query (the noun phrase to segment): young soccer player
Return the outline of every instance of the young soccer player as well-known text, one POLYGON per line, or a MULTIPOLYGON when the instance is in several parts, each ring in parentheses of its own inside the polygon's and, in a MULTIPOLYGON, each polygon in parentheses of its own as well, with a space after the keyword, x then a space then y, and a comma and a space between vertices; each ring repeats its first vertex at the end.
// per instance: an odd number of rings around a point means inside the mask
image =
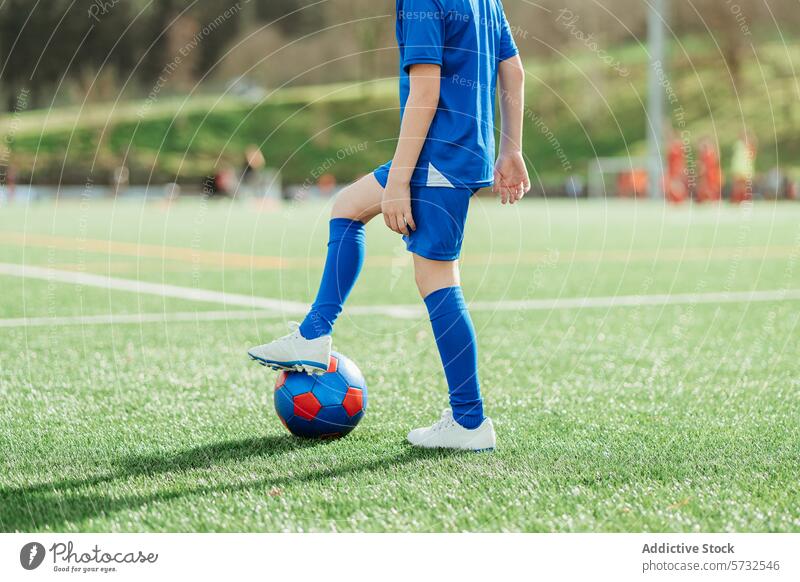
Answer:
POLYGON ((365 253, 365 224, 381 213, 387 227, 402 236, 413 256, 416 282, 429 314, 449 389, 450 407, 434 425, 409 432, 408 442, 420 447, 477 450, 494 449, 496 437, 491 420, 484 416, 478 376, 475 331, 461 290, 458 264, 469 203, 476 190, 492 185, 504 204, 518 202, 531 187, 521 150, 524 82, 524 70, 500 0, 397 0, 397 37, 400 53, 401 130, 393 160, 339 193, 332 212, 327 258, 318 295, 304 321, 291 334, 249 351, 249 355, 261 364, 281 369, 327 370, 331 346, 332 328, 361 270, 365 253), (499 155, 495 162, 494 113, 498 79, 502 125, 499 155))

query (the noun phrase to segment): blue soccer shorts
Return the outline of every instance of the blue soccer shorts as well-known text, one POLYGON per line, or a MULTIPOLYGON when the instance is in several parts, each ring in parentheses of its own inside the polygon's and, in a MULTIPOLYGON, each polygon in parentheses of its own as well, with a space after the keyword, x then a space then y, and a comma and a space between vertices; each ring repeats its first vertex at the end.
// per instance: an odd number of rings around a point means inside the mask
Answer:
MULTIPOLYGON (((481 188, 453 188, 417 186, 411 185, 411 200, 412 214, 417 229, 408 236, 403 236, 408 251, 425 258, 437 261, 454 261, 460 257, 466 221, 471 197, 481 188)), ((389 172, 379 168, 374 174, 382 188, 386 187, 389 172)))

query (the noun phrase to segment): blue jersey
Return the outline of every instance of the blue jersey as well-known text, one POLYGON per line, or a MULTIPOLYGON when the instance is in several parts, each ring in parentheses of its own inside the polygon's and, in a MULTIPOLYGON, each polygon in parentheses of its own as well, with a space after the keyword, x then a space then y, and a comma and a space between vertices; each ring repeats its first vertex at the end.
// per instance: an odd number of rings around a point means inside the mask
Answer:
MULTIPOLYGON (((396 0, 397 16, 396 31, 400 54, 400 91, 401 117, 404 112, 410 89, 409 70, 413 64, 435 64, 441 66, 441 87, 439 104, 411 182, 415 186, 473 188, 492 185, 495 154, 494 124, 497 76, 499 63, 515 56, 518 52, 500 0, 396 0)), ((388 172, 391 162, 378 171, 388 172)))

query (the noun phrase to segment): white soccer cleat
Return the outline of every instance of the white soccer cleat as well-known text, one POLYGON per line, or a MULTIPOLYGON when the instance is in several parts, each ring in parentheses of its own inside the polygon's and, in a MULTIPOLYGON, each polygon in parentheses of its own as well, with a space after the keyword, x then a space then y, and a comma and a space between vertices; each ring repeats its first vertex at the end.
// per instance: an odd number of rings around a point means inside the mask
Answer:
POLYGON ((311 340, 304 338, 299 331, 299 324, 295 322, 289 322, 292 332, 270 343, 252 348, 248 351, 248 355, 254 360, 263 365, 278 370, 304 371, 311 374, 323 373, 327 371, 329 365, 332 343, 332 337, 328 335, 311 340))
POLYGON ((451 409, 445 409, 439 421, 428 427, 412 430, 408 435, 407 440, 412 445, 425 448, 442 448, 477 451, 487 451, 494 450, 496 443, 496 436, 491 419, 485 418, 480 426, 472 430, 464 428, 455 421, 451 409))

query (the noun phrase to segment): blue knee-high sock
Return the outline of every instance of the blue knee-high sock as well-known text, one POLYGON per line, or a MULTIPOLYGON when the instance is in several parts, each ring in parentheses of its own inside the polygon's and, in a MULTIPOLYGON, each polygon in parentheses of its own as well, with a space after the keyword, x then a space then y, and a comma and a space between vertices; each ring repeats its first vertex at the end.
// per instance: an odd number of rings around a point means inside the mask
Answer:
POLYGON ((438 290, 427 296, 425 300, 448 384, 451 407, 455 421, 467 429, 477 428, 484 420, 483 409, 478 377, 476 337, 473 325, 460 287, 452 287, 438 290))
POLYGON ((310 311, 300 326, 300 334, 307 339, 314 339, 331 333, 333 325, 341 312, 344 304, 356 281, 363 265, 366 245, 365 226, 363 222, 342 218, 335 218, 330 221, 329 228, 330 233, 326 261, 317 297, 310 311))

